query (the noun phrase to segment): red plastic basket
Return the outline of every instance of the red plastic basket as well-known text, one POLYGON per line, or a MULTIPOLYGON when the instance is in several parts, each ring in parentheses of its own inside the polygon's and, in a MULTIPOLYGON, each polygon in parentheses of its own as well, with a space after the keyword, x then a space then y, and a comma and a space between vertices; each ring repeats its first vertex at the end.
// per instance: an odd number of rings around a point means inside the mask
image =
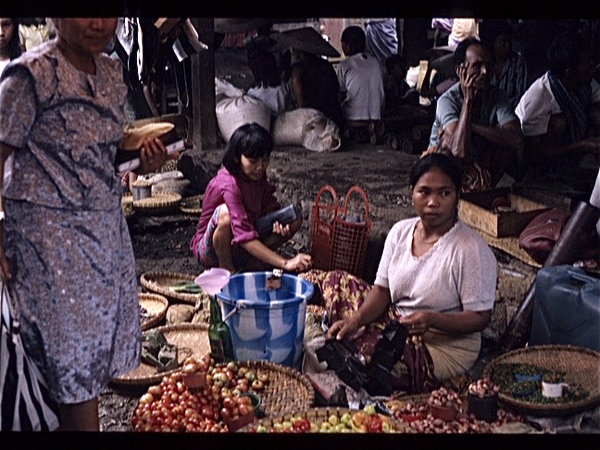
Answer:
POLYGON ((367 196, 363 189, 356 185, 350 188, 343 205, 338 204, 337 194, 331 185, 325 185, 319 191, 311 213, 310 238, 309 246, 311 255, 313 259, 313 266, 318 269, 325 270, 341 269, 360 277, 362 276, 368 243, 372 226, 372 222, 369 216, 369 205, 367 196), (364 219, 348 217, 348 209, 352 194, 359 194, 364 202, 364 219), (330 193, 333 199, 332 203, 324 203, 321 198, 326 192, 330 193))

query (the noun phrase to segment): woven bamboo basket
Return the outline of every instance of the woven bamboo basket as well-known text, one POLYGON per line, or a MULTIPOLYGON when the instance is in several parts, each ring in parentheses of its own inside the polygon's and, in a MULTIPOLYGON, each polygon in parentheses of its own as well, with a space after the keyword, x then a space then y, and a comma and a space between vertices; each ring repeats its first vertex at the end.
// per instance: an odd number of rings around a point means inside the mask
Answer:
POLYGON ((188 197, 183 198, 180 203, 179 207, 182 213, 192 215, 200 215, 202 212, 202 203, 204 194, 188 197))
POLYGON ((142 286, 151 291, 159 294, 171 299, 195 305, 199 302, 208 302, 210 299, 207 293, 203 292, 197 294, 182 292, 176 292, 173 288, 177 283, 185 281, 194 281, 197 275, 169 272, 148 272, 143 274, 140 279, 142 286))
POLYGON ((168 307, 169 306, 167 298, 161 295, 148 293, 139 293, 139 299, 140 307, 142 307, 149 313, 149 317, 144 321, 142 319, 142 331, 145 331, 153 327, 165 318, 168 307))
POLYGON ((500 391, 499 396, 500 401, 526 413, 537 415, 553 416, 571 414, 592 408, 600 403, 600 353, 590 349, 567 345, 543 345, 528 347, 511 351, 498 357, 488 364, 484 370, 483 376, 491 376, 493 369, 500 364, 509 363, 515 363, 528 364, 552 371, 562 371, 566 373, 565 382, 573 386, 578 385, 587 390, 589 394, 586 398, 570 402, 539 403, 516 398, 509 393, 500 391))
POLYGON ((298 371, 292 368, 267 361, 242 361, 237 364, 258 370, 268 372, 269 376, 269 380, 264 389, 259 395, 261 399, 261 409, 266 417, 270 417, 305 410, 313 406, 315 398, 314 389, 309 380, 302 374, 298 371))
MULTIPOLYGON (((328 421, 331 416, 336 416, 338 420, 346 413, 352 414, 358 411, 340 407, 314 407, 316 408, 300 409, 271 417, 267 417, 254 422, 238 430, 238 432, 252 432, 252 428, 262 425, 268 428, 272 427, 277 423, 282 423, 296 417, 306 418, 313 423, 319 426, 328 421)), ((391 431, 395 433, 407 433, 412 431, 399 421, 390 418, 391 431)))
MULTIPOLYGON (((210 345, 208 337, 208 326, 200 324, 180 324, 159 327, 154 330, 162 332, 168 342, 178 347, 178 361, 181 365, 185 359, 190 356, 200 357, 210 352, 210 345)), ((112 380, 113 384, 135 386, 148 386, 159 383, 164 376, 180 371, 180 368, 162 372, 158 372, 154 366, 141 362, 139 367, 125 375, 112 380)))
POLYGON ((126 194, 122 196, 121 201, 121 205, 123 209, 124 214, 126 218, 129 218, 135 215, 135 210, 133 206, 133 195, 131 194, 126 194))
POLYGON ((176 211, 179 204, 182 198, 180 194, 163 192, 165 193, 156 194, 140 200, 133 201, 133 207, 135 211, 147 214, 167 214, 176 211))

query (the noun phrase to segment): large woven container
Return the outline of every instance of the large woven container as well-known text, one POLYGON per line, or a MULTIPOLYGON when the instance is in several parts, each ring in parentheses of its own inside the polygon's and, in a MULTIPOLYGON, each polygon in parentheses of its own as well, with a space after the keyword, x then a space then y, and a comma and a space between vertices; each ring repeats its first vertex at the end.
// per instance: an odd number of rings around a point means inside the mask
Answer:
POLYGON ((551 416, 573 414, 591 408, 600 404, 600 353, 590 349, 567 345, 543 345, 541 346, 532 346, 508 352, 498 357, 488 364, 484 371, 483 376, 491 376, 495 367, 501 364, 528 364, 552 371, 561 371, 566 373, 565 382, 573 386, 578 385, 587 390, 589 394, 587 398, 569 402, 541 403, 529 401, 513 397, 510 393, 499 391, 499 400, 529 414, 551 416))
POLYGON ((142 320, 142 331, 145 331, 157 325, 161 320, 165 318, 168 306, 168 301, 164 296, 156 294, 146 293, 139 293, 139 299, 140 307, 144 308, 148 312, 149 316, 144 320, 142 320))
POLYGON ((196 275, 180 273, 155 271, 157 272, 148 272, 141 275, 140 282, 145 288, 153 292, 163 295, 169 299, 175 300, 195 305, 199 302, 207 302, 211 299, 206 292, 196 293, 177 292, 173 288, 177 283, 187 281, 195 281, 196 275))

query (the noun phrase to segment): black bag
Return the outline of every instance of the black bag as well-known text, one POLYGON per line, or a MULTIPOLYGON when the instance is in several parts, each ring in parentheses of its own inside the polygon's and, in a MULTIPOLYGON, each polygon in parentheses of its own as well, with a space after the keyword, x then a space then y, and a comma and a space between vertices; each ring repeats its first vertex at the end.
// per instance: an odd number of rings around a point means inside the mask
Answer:
POLYGON ((54 431, 59 425, 59 416, 58 405, 51 398, 44 379, 37 366, 30 359, 26 353, 20 337, 18 321, 14 318, 8 290, 4 281, 0 278, 1 298, 1 325, 0 348, 0 431, 54 431))

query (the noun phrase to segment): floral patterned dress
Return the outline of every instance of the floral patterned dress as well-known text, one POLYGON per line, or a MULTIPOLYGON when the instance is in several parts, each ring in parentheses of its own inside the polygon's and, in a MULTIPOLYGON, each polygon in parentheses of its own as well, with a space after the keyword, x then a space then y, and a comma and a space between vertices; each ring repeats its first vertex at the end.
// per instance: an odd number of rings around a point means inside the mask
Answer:
POLYGON ((12 274, 10 288, 26 349, 41 369, 55 400, 65 404, 79 403, 97 397, 114 377, 127 373, 139 365, 141 348, 141 329, 134 257, 126 221, 120 203, 122 188, 114 166, 116 151, 123 134, 126 90, 119 63, 105 55, 96 57, 96 75, 79 72, 63 56, 51 40, 14 60, 5 70, 0 81, 0 141, 15 148, 11 179, 3 189, 2 205, 6 215, 5 253, 9 260, 12 274))

